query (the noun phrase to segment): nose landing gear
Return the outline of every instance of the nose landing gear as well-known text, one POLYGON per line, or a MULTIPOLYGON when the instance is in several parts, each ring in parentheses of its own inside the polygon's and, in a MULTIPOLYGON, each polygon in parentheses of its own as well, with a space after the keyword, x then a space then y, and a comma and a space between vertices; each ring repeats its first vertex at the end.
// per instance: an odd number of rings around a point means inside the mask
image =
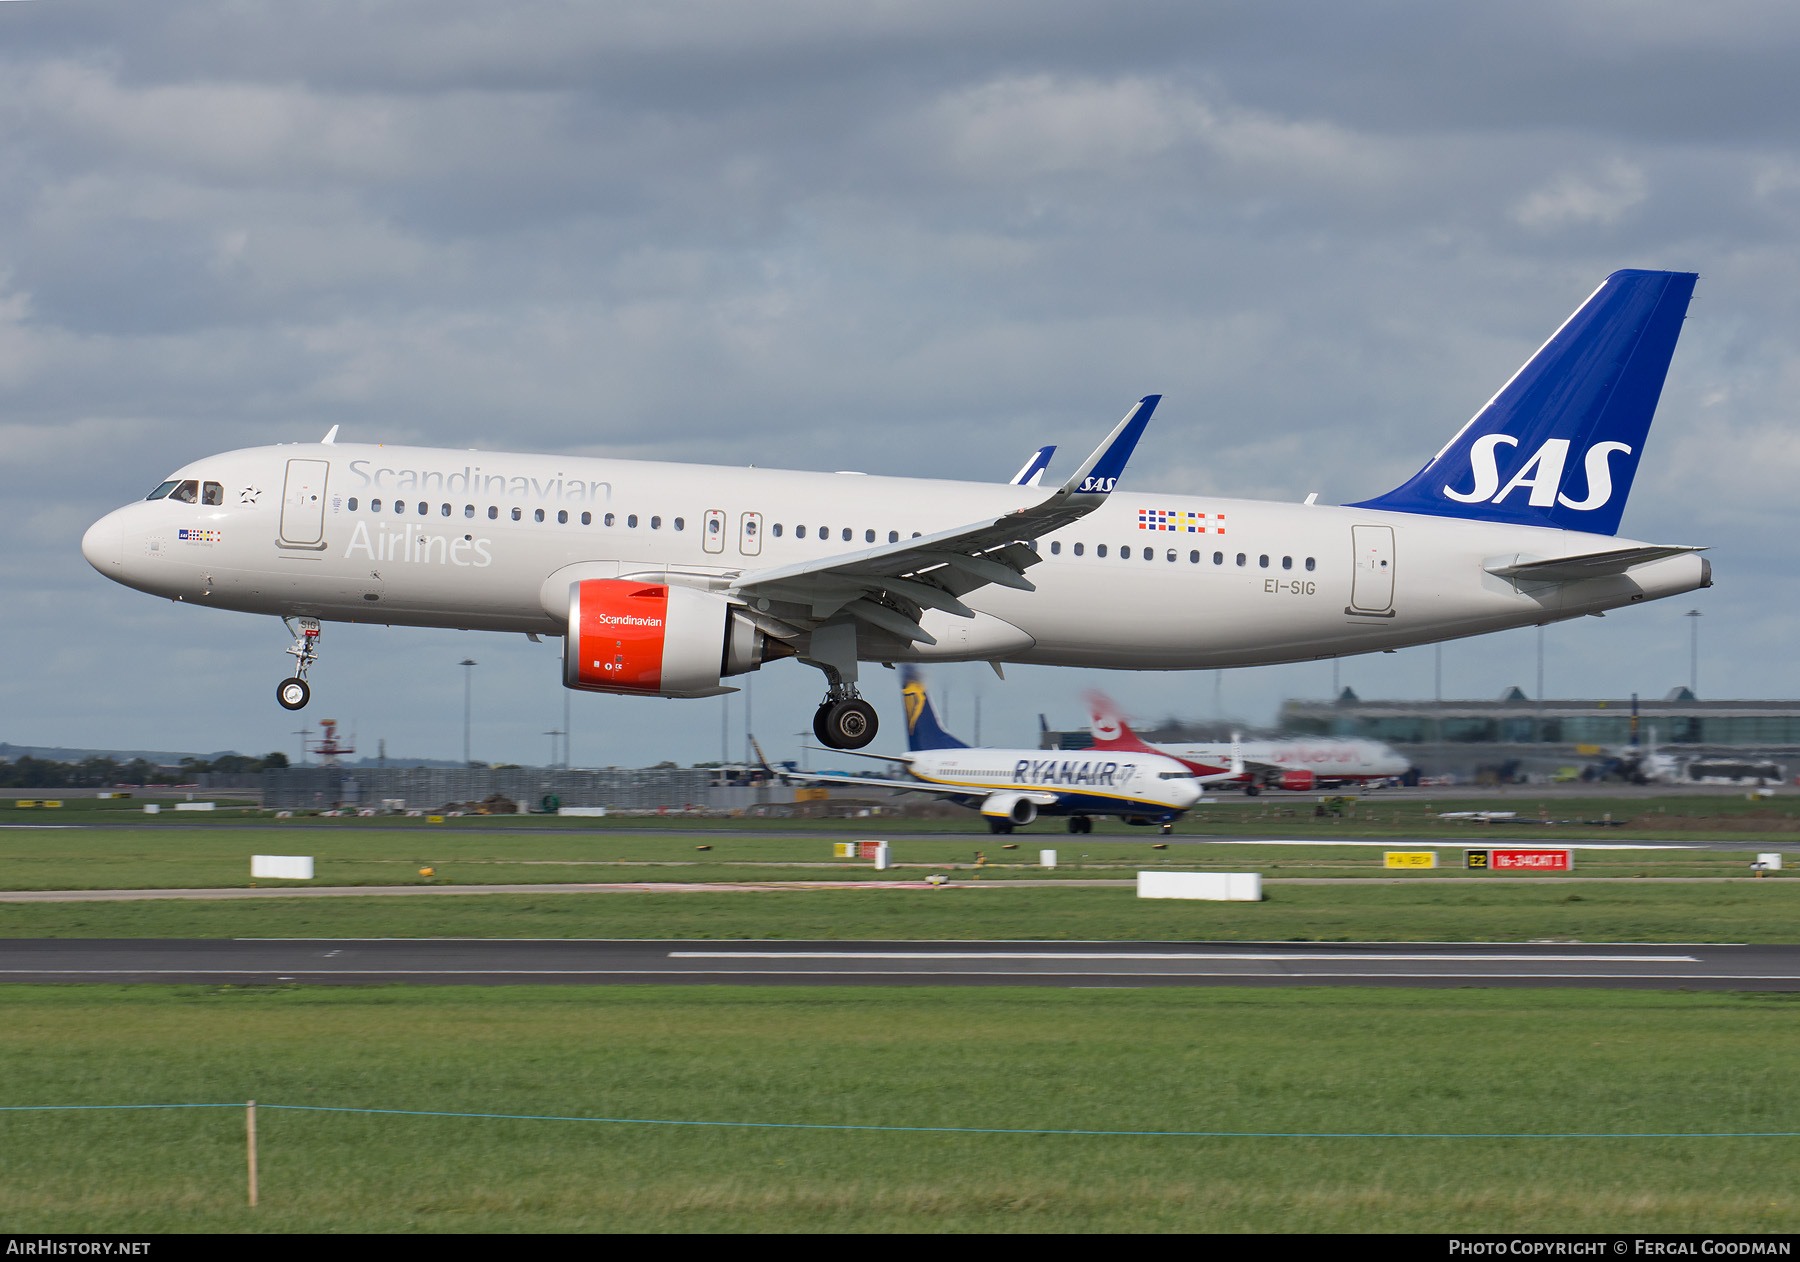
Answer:
MULTIPOLYGON (((317 618, 299 618, 295 643, 285 651, 296 658, 296 673, 279 684, 277 690, 277 700, 282 707, 291 711, 304 708, 310 700, 310 688, 305 678, 309 669, 318 657, 317 644, 322 628, 317 618)), ((294 630, 293 623, 288 623, 290 631, 294 630)))

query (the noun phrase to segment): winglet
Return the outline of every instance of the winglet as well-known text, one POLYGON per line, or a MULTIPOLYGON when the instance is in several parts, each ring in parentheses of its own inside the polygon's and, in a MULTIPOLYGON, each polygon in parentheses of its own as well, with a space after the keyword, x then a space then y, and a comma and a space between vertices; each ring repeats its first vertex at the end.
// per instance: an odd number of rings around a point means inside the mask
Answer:
POLYGON ((335 423, 321 440, 321 445, 335 445, 340 426, 335 423))
POLYGON ((748 737, 755 754, 760 768, 774 778, 782 779, 783 775, 770 764, 753 734, 748 737))
POLYGON ((1160 394, 1142 397, 1138 403, 1060 489, 1059 495, 1066 497, 1077 495, 1104 497, 1113 490, 1161 398, 1160 394))
POLYGON ((1035 486, 1039 484, 1056 449, 1056 445, 1048 445, 1040 448, 1010 480, 1010 485, 1027 486, 1035 486))

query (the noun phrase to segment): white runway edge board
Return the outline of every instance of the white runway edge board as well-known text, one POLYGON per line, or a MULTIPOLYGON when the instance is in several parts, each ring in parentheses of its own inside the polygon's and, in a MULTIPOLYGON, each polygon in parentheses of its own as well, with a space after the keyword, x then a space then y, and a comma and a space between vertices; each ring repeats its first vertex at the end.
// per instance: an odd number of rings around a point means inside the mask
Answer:
POLYGON ((1262 878, 1260 874, 1151 872, 1139 872, 1137 892, 1139 898, 1193 899, 1219 901, 1262 901, 1262 878))
POLYGON ((252 879, 272 879, 311 880, 314 875, 314 862, 311 856, 252 855, 252 879))

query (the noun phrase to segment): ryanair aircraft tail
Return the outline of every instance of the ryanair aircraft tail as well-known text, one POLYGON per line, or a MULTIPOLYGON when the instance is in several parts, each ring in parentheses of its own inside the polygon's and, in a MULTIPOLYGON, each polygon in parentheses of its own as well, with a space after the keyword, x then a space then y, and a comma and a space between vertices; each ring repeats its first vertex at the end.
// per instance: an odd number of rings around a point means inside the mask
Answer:
POLYGON ((1348 506, 1542 526, 1611 535, 1617 530, 1697 277, 1695 273, 1627 270, 1613 273, 1463 429, 1412 479, 1385 495, 1348 506))
POLYGON ((967 748, 966 744, 943 731, 930 704, 923 681, 916 670, 904 664, 901 669, 903 706, 905 714, 909 750, 914 751, 959 748, 967 748))

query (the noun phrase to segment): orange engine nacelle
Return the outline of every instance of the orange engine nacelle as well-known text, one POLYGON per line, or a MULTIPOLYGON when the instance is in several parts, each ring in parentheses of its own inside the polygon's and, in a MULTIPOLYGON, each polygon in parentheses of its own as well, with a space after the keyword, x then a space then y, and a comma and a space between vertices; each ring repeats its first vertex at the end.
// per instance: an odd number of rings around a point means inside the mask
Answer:
POLYGON ((765 662, 792 655, 794 649, 762 632, 723 599, 709 593, 663 583, 597 579, 571 584, 567 632, 564 643, 564 685, 573 689, 675 697, 712 696, 724 691, 721 678, 759 669, 765 662))
POLYGON ((1282 773, 1278 783, 1282 790, 1302 792, 1309 791, 1315 787, 1315 777, 1313 772, 1309 770, 1290 770, 1282 773))

